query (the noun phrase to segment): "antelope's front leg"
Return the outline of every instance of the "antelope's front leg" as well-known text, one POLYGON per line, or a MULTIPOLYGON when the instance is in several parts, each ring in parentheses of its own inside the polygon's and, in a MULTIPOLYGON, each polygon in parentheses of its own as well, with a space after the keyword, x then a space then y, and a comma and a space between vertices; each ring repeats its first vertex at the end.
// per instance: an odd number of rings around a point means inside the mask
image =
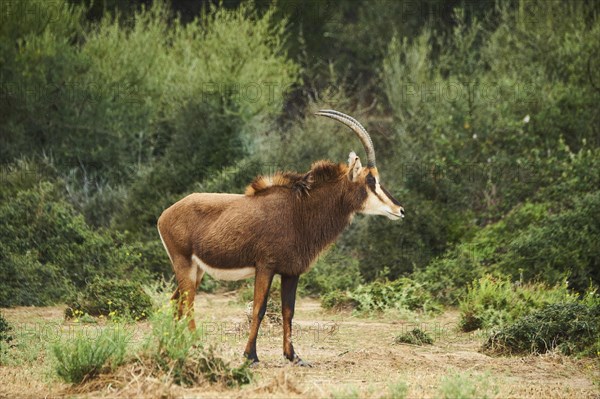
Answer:
POLYGON ((268 296, 273 277, 273 273, 269 270, 260 270, 257 268, 255 279, 254 294, 253 309, 252 320, 249 337, 244 354, 245 357, 255 363, 259 361, 256 351, 256 342, 260 325, 266 311, 268 296))
POLYGON ((292 322, 294 314, 297 287, 299 277, 297 276, 281 275, 281 293, 282 307, 283 329, 283 353, 285 357, 296 365, 305 366, 310 366, 310 364, 303 362, 294 351, 292 340, 292 322))

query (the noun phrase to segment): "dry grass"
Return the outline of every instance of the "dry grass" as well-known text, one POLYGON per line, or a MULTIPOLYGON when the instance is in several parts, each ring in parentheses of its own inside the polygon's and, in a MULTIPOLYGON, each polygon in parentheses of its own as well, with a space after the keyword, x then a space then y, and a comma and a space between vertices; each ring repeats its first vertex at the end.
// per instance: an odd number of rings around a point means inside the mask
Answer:
MULTIPOLYGON (((300 368, 289 365, 281 355, 281 325, 266 323, 258 342, 258 352, 261 362, 254 370, 256 378, 252 383, 241 388, 230 389, 223 386, 207 384, 186 388, 171 384, 169 376, 158 376, 138 362, 124 365, 110 375, 104 375, 81 386, 69 386, 52 377, 50 359, 42 354, 35 362, 0 367, 0 397, 33 397, 56 396, 129 398, 184 397, 262 398, 267 397, 330 397, 349 390, 357 392, 361 397, 384 398, 391 383, 404 382, 408 387, 407 397, 438 397, 444 377, 460 374, 462 378, 477 380, 484 378, 492 388, 489 397, 590 398, 599 398, 600 370, 597 360, 569 358, 555 353, 538 356, 514 357, 490 357, 478 351, 483 341, 482 337, 457 331, 458 311, 449 311, 434 318, 422 318, 414 315, 387 314, 380 317, 368 319, 355 318, 349 313, 325 313, 315 300, 299 299, 296 314, 294 344, 301 357, 312 364, 314 368, 300 368), (432 335, 435 344, 422 347, 393 344, 394 336, 418 327, 432 335)), ((196 304, 196 322, 203 330, 202 340, 207 344, 217 345, 220 354, 235 365, 242 362, 241 354, 245 344, 246 323, 245 306, 226 296, 200 294, 196 304)), ((65 329, 60 307, 7 309, 3 312, 10 322, 23 323, 32 319, 65 329)), ((135 336, 141 336, 148 332, 149 324, 139 323, 135 336)))

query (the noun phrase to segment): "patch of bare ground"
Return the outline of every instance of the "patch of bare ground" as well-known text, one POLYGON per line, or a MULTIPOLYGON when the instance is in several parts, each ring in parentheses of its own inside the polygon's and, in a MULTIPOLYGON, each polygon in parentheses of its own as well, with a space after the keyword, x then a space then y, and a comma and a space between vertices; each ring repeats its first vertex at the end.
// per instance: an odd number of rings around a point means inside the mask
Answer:
MULTIPOLYGON (((292 367, 282 356, 281 325, 264 322, 258 342, 259 365, 254 368, 255 380, 247 386, 231 389, 222 386, 205 384, 185 388, 172 384, 168 376, 157 377, 135 364, 127 364, 112 374, 76 387, 68 386, 51 377, 49 360, 42 357, 39 362, 0 367, 0 397, 42 397, 47 396, 141 398, 169 397, 230 398, 329 397, 349 389, 353 390, 363 397, 380 398, 387 394, 390 384, 404 382, 408 387, 407 398, 439 397, 443 379, 458 374, 467 379, 486 379, 488 388, 487 397, 508 398, 600 398, 600 366, 596 359, 575 359, 556 354, 520 357, 491 357, 478 351, 484 338, 481 334, 467 334, 457 331, 458 312, 451 310, 435 317, 427 317, 411 314, 389 314, 360 318, 348 312, 330 313, 323 311, 316 300, 304 298, 298 300, 294 328, 294 344, 301 357, 312 364, 312 368, 292 367), (395 336, 416 327, 426 331, 435 339, 434 345, 418 346, 393 343, 395 336)), ((217 345, 219 353, 234 364, 241 364, 247 329, 246 305, 237 302, 235 296, 199 294, 196 303, 196 322, 203 333, 202 340, 207 344, 217 345)), ((62 307, 3 309, 8 321, 22 323, 31 320, 64 326, 62 307)), ((140 338, 150 327, 146 324, 139 324, 135 335, 140 338)))

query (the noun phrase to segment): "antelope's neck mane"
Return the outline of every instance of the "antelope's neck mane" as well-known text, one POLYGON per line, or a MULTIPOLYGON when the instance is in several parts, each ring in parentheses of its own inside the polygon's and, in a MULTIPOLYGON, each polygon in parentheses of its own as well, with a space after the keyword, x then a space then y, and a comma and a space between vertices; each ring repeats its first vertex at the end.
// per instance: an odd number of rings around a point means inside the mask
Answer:
POLYGON ((338 164, 328 161, 319 161, 312 164, 310 171, 304 174, 300 174, 295 172, 279 172, 269 176, 257 176, 245 190, 245 196, 252 196, 267 195, 276 187, 288 189, 299 198, 305 197, 310 195, 310 191, 318 188, 323 185, 337 182, 345 176, 348 170, 346 164, 338 164))
POLYGON ((337 238, 350 222, 354 213, 359 210, 367 197, 367 193, 364 184, 351 182, 348 178, 348 166, 327 161, 320 161, 313 164, 310 171, 304 174, 290 173, 278 173, 269 177, 258 176, 246 190, 246 196, 283 196, 287 198, 289 220, 285 220, 293 227, 297 241, 292 246, 300 255, 298 268, 294 269, 294 273, 299 274, 305 271, 321 251, 329 245, 337 238))

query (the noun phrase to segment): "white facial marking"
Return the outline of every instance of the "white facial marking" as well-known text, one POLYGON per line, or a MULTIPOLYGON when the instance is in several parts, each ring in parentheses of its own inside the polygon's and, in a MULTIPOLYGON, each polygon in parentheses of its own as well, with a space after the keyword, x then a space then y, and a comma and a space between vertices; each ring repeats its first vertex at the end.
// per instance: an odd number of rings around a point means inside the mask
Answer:
POLYGON ((192 255, 192 259, 198 267, 212 277, 219 280, 235 281, 252 277, 255 275, 255 267, 242 267, 234 269, 222 269, 209 266, 200 259, 195 255, 192 255))
POLYGON ((365 214, 385 216, 392 220, 397 220, 404 216, 394 209, 397 208, 383 191, 378 181, 377 180, 375 187, 377 195, 370 190, 367 190, 368 194, 365 204, 361 213, 365 214))

